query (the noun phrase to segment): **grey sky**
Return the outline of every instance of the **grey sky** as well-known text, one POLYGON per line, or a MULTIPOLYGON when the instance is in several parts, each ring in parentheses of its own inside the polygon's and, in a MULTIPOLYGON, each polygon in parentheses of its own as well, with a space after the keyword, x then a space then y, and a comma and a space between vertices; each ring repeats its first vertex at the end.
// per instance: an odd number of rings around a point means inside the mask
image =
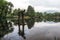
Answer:
POLYGON ((52 7, 58 7, 56 8, 60 7, 60 0, 29 0, 29 4, 30 3, 35 6, 41 6, 52 7))
POLYGON ((27 9, 28 5, 32 5, 35 9, 36 11, 40 11, 53 10, 58 10, 59 12, 60 8, 60 0, 7 0, 10 1, 14 4, 15 8, 18 8, 27 9))

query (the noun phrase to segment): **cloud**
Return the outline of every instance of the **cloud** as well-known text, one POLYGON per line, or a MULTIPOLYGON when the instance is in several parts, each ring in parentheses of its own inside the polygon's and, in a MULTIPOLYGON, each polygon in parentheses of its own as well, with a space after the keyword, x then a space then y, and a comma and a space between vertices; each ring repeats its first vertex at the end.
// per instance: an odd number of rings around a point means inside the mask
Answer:
POLYGON ((52 10, 56 10, 60 11, 60 0, 6 0, 12 2, 14 4, 14 8, 27 9, 28 5, 32 5, 35 9, 35 11, 41 11, 52 10))
POLYGON ((35 11, 43 12, 47 10, 52 10, 59 11, 59 9, 58 8, 50 7, 38 6, 34 6, 35 11))
POLYGON ((28 0, 6 0, 13 3, 14 7, 15 8, 26 9, 27 9, 28 5, 29 5, 28 0))
POLYGON ((36 11, 40 11, 51 10, 55 10, 60 11, 60 0, 29 0, 29 3, 34 6, 36 11))
POLYGON ((52 7, 60 7, 60 0, 29 0, 29 3, 35 6, 41 6, 52 7))

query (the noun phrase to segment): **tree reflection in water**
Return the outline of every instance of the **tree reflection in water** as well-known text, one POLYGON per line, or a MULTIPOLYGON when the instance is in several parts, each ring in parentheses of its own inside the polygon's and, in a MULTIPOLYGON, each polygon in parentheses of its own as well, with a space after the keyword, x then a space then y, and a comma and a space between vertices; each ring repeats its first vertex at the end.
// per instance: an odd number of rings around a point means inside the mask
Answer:
POLYGON ((34 26, 35 20, 35 18, 29 18, 31 19, 27 19, 25 20, 28 27, 28 29, 30 29, 34 26))
POLYGON ((7 20, 6 21, 4 20, 4 22, 3 21, 2 22, 0 22, 0 40, 1 40, 1 38, 3 38, 6 34, 11 33, 13 31, 12 23, 11 22, 7 22, 7 20), (6 22, 7 22, 7 23, 6 22), (3 24, 2 24, 3 23, 3 24))
POLYGON ((23 19, 25 20, 19 19, 21 21, 15 20, 13 21, 14 25, 18 25, 18 32, 19 36, 21 36, 25 39, 26 38, 25 35, 24 30, 24 26, 27 25, 28 27, 28 29, 30 29, 34 26, 35 20, 35 18, 31 18, 27 19, 23 19), (21 26, 22 24, 22 31, 21 29, 20 25, 21 26), (24 21, 24 22, 23 23, 23 21, 24 21), (25 25, 25 23, 26 23, 26 24, 25 25))
MULTIPOLYGON (((20 26, 18 27, 19 29, 18 34, 20 35, 18 36, 22 36, 25 40, 26 36, 25 38, 24 27, 25 23, 24 25, 25 22, 28 27, 28 29, 32 29, 30 28, 34 27, 34 23, 36 22, 40 22, 45 21, 43 22, 51 21, 56 22, 60 22, 60 19, 53 18, 51 19, 52 18, 45 19, 41 18, 43 19, 37 18, 38 19, 34 18, 30 18, 28 19, 24 19, 24 22, 22 23, 22 19, 21 18, 19 22, 21 22, 19 24, 20 26), (21 26, 22 24, 22 31, 21 29, 20 31, 20 28, 19 27, 21 26)), ((19 20, 15 20, 14 22, 13 20, 14 24, 18 25, 18 21, 19 20)))

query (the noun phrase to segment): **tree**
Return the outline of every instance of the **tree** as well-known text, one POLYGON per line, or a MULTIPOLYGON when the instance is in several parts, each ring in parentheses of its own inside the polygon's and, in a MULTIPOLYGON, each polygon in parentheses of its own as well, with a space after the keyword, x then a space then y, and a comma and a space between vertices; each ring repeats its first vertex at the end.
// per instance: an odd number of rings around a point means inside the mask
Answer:
POLYGON ((0 1, 1 2, 0 5, 1 3, 0 8, 0 16, 5 16, 6 18, 7 14, 8 14, 12 12, 12 10, 13 4, 10 2, 8 2, 4 0, 5 1, 1 0, 3 1, 0 1))
POLYGON ((6 17, 8 13, 9 15, 12 11, 11 12, 13 5, 11 2, 8 2, 4 0, 0 0, 0 24, 4 29, 5 26, 9 26, 7 24, 7 20, 6 17))
POLYGON ((27 12, 26 15, 32 17, 36 16, 35 15, 35 12, 33 7, 32 6, 28 6, 27 12))
POLYGON ((44 17, 43 16, 42 12, 36 12, 35 15, 35 17, 40 18, 44 17))

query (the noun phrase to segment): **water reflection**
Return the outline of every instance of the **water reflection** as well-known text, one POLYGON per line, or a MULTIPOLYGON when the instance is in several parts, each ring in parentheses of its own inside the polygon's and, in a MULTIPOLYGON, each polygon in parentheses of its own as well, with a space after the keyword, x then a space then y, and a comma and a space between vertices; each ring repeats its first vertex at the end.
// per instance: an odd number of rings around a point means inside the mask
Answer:
POLYGON ((43 20, 43 18, 35 18, 35 22, 42 22, 43 20))
POLYGON ((42 19, 38 18, 35 18, 35 22, 43 22, 41 21, 48 22, 46 21, 52 22, 50 21, 55 22, 60 22, 60 18, 40 18, 42 19))
POLYGON ((25 39, 26 38, 25 35, 24 26, 27 25, 28 29, 32 29, 30 28, 34 27, 35 22, 43 22, 41 21, 47 22, 51 22, 51 21, 55 23, 58 22, 60 22, 60 19, 54 18, 49 18, 45 19, 41 18, 30 18, 28 19, 24 19, 24 23, 23 23, 21 18, 19 22, 18 20, 11 21, 15 24, 13 25, 18 25, 18 32, 19 36, 21 36, 25 39), (22 31, 20 27, 20 26, 22 25, 22 31))
POLYGON ((18 25, 18 34, 19 34, 19 36, 22 36, 23 38, 26 39, 26 37, 25 37, 24 28, 26 24, 28 26, 28 29, 31 29, 34 26, 34 23, 35 23, 35 18, 25 19, 24 20, 20 19, 19 21, 18 20, 14 20, 12 21, 14 23, 14 25, 18 25), (21 28, 21 25, 22 25, 22 28, 21 28), (23 22, 23 21, 25 21, 23 22), (21 29, 22 29, 22 30, 21 29))
MULTIPOLYGON (((12 23, 7 21, 6 19, 6 21, 2 22, 4 21, 0 22, 0 38, 3 38, 6 34, 11 33, 13 30, 12 23)), ((0 40, 1 40, 2 39, 0 39, 0 40)))
MULTIPOLYGON (((25 19, 24 21, 24 25, 27 25, 30 30, 34 25, 35 21, 35 18, 28 18, 30 19, 25 19)), ((11 21, 15 24, 13 25, 19 25, 17 24, 22 25, 22 21, 21 18, 18 24, 18 20, 15 20, 11 21)))
MULTIPOLYGON (((24 19, 24 23, 22 23, 22 19, 20 19, 20 21, 17 20, 14 20, 12 21, 14 23, 14 25, 18 25, 18 33, 17 34, 18 34, 18 36, 20 36, 23 37, 24 39, 26 39, 26 36, 25 36, 26 34, 25 34, 25 30, 24 29, 25 29, 25 25, 27 25, 28 29, 34 28, 34 23, 36 26, 37 24, 35 24, 36 22, 38 23, 38 22, 45 22, 46 23, 46 22, 51 22, 51 21, 55 23, 57 23, 60 22, 60 19, 57 18, 53 18, 51 19, 51 18, 48 18, 48 19, 43 19, 43 18, 30 18, 30 19, 24 19), (21 25, 22 25, 22 28, 21 28, 21 25), (19 22, 19 23, 18 23, 19 22), (19 24, 19 25, 18 24, 19 24), (22 30, 21 30, 22 29, 22 30)), ((10 21, 9 22, 8 21, 5 22, 5 20, 2 25, 0 25, 0 38, 3 38, 4 36, 5 35, 9 33, 13 32, 12 23, 10 21), (9 25, 8 24, 9 24, 9 25)), ((38 26, 42 26, 39 23, 38 26)), ((48 23, 43 26, 48 25, 48 23)), ((1 22, 0 23, 1 23, 1 22)), ((43 24, 42 25, 43 25, 43 24)))
POLYGON ((52 22, 50 21, 56 22, 60 22, 60 18, 48 18, 43 20, 45 21, 43 22, 48 22, 46 21, 52 22))
POLYGON ((28 29, 30 29, 34 26, 35 20, 35 18, 29 18, 31 19, 27 19, 25 20, 28 27, 28 29))
POLYGON ((27 38, 23 35, 25 35, 24 30, 19 30, 18 32, 19 36, 21 36, 25 39, 27 38))

